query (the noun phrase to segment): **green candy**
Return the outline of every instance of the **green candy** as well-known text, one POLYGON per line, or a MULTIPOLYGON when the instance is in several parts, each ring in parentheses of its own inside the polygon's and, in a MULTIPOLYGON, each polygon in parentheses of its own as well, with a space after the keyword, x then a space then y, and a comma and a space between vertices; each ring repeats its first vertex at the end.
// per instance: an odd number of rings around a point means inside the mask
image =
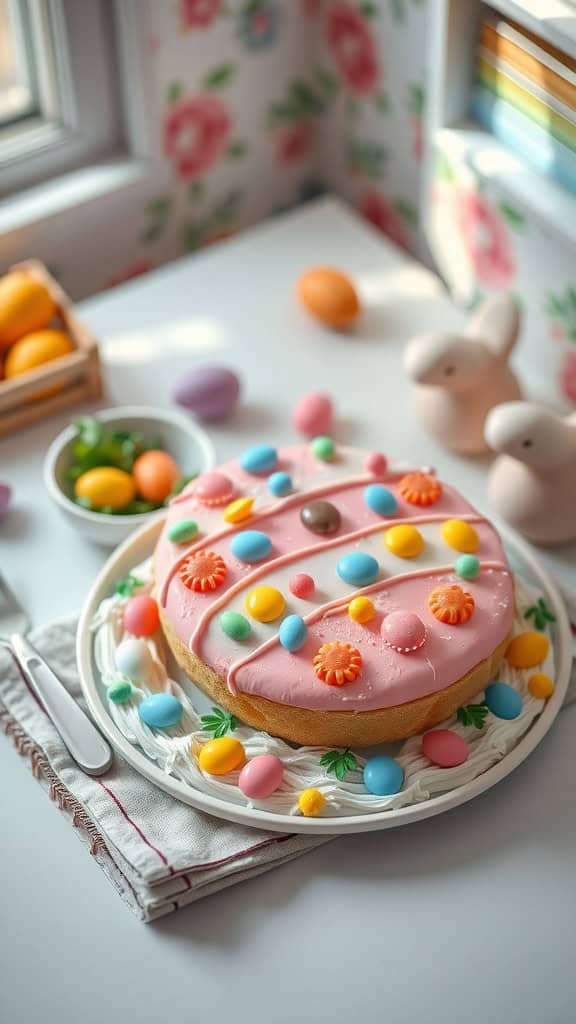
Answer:
POLYGON ((480 565, 479 561, 475 556, 468 554, 462 554, 457 560, 455 564, 455 571, 457 575, 464 579, 471 580, 476 579, 480 573, 480 565))
POLYGON ((232 611, 225 611, 220 617, 220 624, 223 631, 227 636, 234 640, 241 641, 246 639, 251 634, 251 628, 250 624, 246 618, 240 614, 232 611))
POLYGON ((132 697, 133 687, 129 680, 123 679, 118 679, 107 688, 107 696, 110 701, 116 704, 124 703, 132 697))
POLYGON ((170 541, 177 544, 187 543, 195 538, 198 532, 198 526, 196 522, 189 519, 185 519, 174 523, 168 528, 167 535, 170 541))
POLYGON ((316 458, 328 462, 333 460, 335 452, 335 446, 333 440, 327 436, 318 436, 313 439, 310 446, 312 451, 316 458))

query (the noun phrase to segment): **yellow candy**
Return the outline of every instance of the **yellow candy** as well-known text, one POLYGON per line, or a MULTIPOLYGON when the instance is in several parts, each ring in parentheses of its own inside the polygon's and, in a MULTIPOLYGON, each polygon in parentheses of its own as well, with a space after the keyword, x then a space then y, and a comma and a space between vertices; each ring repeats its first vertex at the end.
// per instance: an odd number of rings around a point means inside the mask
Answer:
POLYGON ((358 623, 365 623, 371 620, 375 613, 374 603, 366 597, 357 597, 352 600, 348 606, 348 614, 351 619, 358 623))
POLYGON ((108 506, 114 510, 121 509, 135 498, 136 488, 133 477, 126 472, 114 467, 97 467, 86 472, 79 477, 75 485, 75 491, 76 497, 85 499, 90 502, 90 506, 96 510, 108 506))
POLYGON ((554 684, 551 678, 546 673, 534 673, 528 681, 528 690, 533 697, 544 700, 548 699, 554 691, 554 684))
POLYGON ((424 546, 424 540, 418 529, 410 525, 397 525, 388 529, 384 536, 384 542, 389 551, 393 554, 401 558, 413 558, 420 554, 424 546))
POLYGON ((458 551, 463 553, 472 554, 476 552, 479 546, 480 542, 477 532, 470 524, 462 520, 455 519, 451 519, 444 522, 441 530, 443 539, 449 546, 458 551))
POLYGON ((325 797, 320 791, 314 788, 309 788, 301 792, 298 801, 298 806, 301 813, 307 817, 313 817, 319 815, 325 806, 325 797))
POLYGON ((230 737, 224 737, 211 740, 202 747, 198 756, 198 762, 201 769, 206 773, 217 776, 225 775, 239 768, 245 762, 245 753, 243 745, 237 739, 230 737))
POLYGON ((515 637, 510 644, 506 652, 506 659, 512 667, 520 669, 532 668, 542 663, 549 650, 549 640, 543 633, 534 631, 527 631, 515 637))
POLYGON ((250 591, 246 599, 245 605, 247 610, 252 617, 258 621, 265 623, 273 621, 278 618, 283 614, 285 607, 285 599, 279 590, 270 586, 263 585, 256 587, 250 591))
POLYGON ((251 515, 252 507, 254 503, 254 498, 250 497, 248 498, 244 497, 235 500, 228 504, 223 514, 224 521, 231 523, 239 523, 245 520, 251 515))

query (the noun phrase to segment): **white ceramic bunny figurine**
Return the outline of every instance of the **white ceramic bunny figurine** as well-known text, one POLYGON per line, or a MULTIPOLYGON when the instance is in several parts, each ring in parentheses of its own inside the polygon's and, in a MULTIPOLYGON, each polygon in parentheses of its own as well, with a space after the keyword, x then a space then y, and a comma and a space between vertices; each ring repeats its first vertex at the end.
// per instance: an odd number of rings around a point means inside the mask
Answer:
POLYGON ((500 295, 486 301, 471 319, 462 334, 432 334, 414 339, 406 348, 404 364, 408 374, 415 384, 415 412, 426 430, 448 449, 467 454, 479 453, 488 450, 484 435, 484 426, 487 414, 495 405, 522 397, 518 383, 508 364, 508 359, 518 336, 520 317, 517 305, 508 295, 500 295))
POLYGON ((512 525, 534 542, 546 545, 556 544, 576 539, 576 413, 564 418, 538 405, 527 402, 509 402, 491 410, 486 423, 486 440, 490 447, 500 454, 491 469, 488 486, 490 499, 495 510, 512 525))

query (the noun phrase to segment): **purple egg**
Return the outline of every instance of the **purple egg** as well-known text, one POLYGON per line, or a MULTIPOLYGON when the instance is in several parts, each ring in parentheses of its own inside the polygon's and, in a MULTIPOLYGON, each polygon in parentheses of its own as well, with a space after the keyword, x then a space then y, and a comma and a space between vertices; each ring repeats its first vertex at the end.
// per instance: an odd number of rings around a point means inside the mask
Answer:
POLYGON ((8 510, 11 498, 11 487, 6 483, 0 482, 0 519, 4 516, 8 510))
POLYGON ((199 418, 205 420, 215 420, 228 416, 234 409, 240 396, 240 379, 232 370, 222 366, 204 366, 186 372, 177 381, 172 393, 174 401, 195 414, 199 418))

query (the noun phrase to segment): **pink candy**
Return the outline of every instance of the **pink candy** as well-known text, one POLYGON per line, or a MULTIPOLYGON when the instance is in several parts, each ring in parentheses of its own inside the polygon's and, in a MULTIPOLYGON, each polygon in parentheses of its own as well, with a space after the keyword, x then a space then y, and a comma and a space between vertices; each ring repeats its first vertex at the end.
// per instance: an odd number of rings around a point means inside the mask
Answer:
POLYGON ((6 483, 0 482, 0 519, 4 516, 8 510, 11 498, 11 487, 6 483))
POLYGON ((326 393, 310 393, 300 400, 294 408, 292 415, 292 423, 296 430, 306 437, 311 438, 321 435, 331 435, 333 424, 333 410, 331 398, 326 393))
POLYGON ((439 767, 446 768, 458 766, 468 760, 469 752, 467 744, 462 737, 448 729, 431 730, 422 737, 422 752, 431 762, 439 767))
POLYGON ((274 755, 268 754, 254 756, 243 768, 239 777, 238 784, 242 793, 250 799, 264 799, 268 797, 278 789, 282 782, 284 771, 283 763, 274 755))
POLYGON ((365 467, 373 476, 382 476, 386 473, 387 467, 387 459, 384 454, 377 452, 373 452, 368 455, 365 460, 365 467))
POLYGON ((381 626, 381 634, 387 646, 403 654, 409 654, 419 649, 424 644, 426 637, 426 628, 421 619, 414 613, 401 609, 389 613, 384 619, 381 626))
POLYGON ((305 573, 297 573, 289 580, 289 588, 292 594, 297 597, 303 599, 307 599, 314 593, 315 587, 315 581, 311 576, 305 573))
POLYGON ((194 493, 202 503, 209 506, 214 505, 221 505, 227 503, 231 498, 234 492, 234 486, 232 482, 223 472, 213 471, 204 474, 195 482, 194 489, 194 493))

